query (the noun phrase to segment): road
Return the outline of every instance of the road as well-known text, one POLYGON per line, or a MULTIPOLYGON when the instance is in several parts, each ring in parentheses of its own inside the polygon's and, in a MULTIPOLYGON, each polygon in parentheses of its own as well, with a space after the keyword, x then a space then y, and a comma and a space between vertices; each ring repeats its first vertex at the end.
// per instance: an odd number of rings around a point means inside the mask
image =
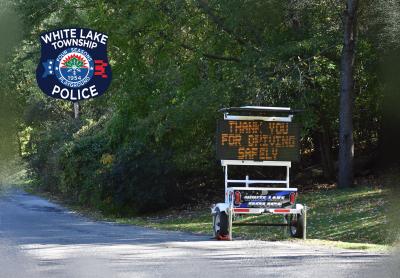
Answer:
POLYGON ((93 221, 43 199, 18 190, 12 190, 0 196, 0 277, 24 278, 49 277, 208 277, 356 277, 399 277, 400 269, 392 257, 383 254, 306 245, 283 241, 274 242, 239 240, 230 242, 213 240, 209 237, 178 232, 164 231, 133 226, 93 221))

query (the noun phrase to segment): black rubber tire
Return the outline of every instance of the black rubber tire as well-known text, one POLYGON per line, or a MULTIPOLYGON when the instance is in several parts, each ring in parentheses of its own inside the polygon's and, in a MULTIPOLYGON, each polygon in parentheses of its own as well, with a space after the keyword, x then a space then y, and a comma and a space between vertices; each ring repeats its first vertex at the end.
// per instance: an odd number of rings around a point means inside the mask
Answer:
POLYGON ((304 226, 304 215, 302 214, 298 214, 297 213, 295 221, 294 219, 291 220, 290 232, 291 236, 297 238, 303 238, 304 226), (295 231, 294 232, 292 228, 293 226, 295 227, 295 231))
POLYGON ((214 231, 217 237, 220 236, 227 236, 229 233, 228 228, 229 230, 228 219, 228 215, 224 212, 222 212, 218 209, 220 208, 216 208, 216 214, 214 222, 218 217, 216 216, 219 216, 220 223, 219 224, 219 231, 214 231))

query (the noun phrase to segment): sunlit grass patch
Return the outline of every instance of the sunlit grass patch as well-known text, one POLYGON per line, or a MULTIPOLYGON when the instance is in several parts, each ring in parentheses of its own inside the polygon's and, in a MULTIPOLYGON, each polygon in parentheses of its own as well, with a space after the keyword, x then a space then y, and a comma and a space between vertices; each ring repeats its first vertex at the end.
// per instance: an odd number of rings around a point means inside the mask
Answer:
POLYGON ((309 208, 308 219, 308 234, 309 238, 365 243, 365 242, 383 244, 388 244, 387 229, 387 217, 388 203, 387 199, 388 191, 380 188, 368 187, 360 187, 341 190, 333 190, 316 192, 305 194, 299 197, 299 201, 306 204, 309 208))

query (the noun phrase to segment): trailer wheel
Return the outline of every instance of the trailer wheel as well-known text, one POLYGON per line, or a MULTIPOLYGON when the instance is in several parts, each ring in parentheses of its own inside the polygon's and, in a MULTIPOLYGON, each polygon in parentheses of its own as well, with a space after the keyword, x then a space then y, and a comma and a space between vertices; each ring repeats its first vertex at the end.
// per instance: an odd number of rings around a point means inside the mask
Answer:
POLYGON ((290 223, 290 235, 293 237, 297 238, 301 238, 303 237, 304 227, 304 215, 302 214, 297 214, 293 216, 290 223))
POLYGON ((217 239, 225 239, 229 236, 228 225, 228 216, 225 212, 221 212, 218 207, 215 210, 216 212, 214 216, 213 223, 214 224, 213 226, 214 234, 217 239))

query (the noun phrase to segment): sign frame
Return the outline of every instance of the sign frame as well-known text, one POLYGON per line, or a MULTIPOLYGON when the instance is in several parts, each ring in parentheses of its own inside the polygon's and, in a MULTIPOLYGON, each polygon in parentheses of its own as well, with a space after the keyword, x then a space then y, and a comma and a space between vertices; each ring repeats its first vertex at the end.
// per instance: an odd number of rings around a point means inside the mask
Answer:
MULTIPOLYGON (((300 159, 300 126, 296 123, 292 122, 293 115, 289 115, 285 117, 276 116, 272 117, 268 116, 242 115, 230 115, 225 111, 223 120, 218 120, 217 128, 216 145, 217 156, 219 160, 262 161, 262 162, 273 161, 287 161, 298 162, 300 159), (269 129, 263 124, 264 122, 269 123, 271 122, 284 124, 287 129, 287 136, 290 136, 291 142, 295 146, 289 146, 275 147, 270 147, 266 142, 264 147, 261 147, 258 141, 251 148, 247 145, 241 145, 243 141, 243 136, 247 136, 247 143, 249 144, 250 138, 261 138, 258 136, 273 136, 273 134, 266 134, 265 131, 269 129), (226 144, 221 143, 224 134, 221 128, 226 130, 229 121, 236 123, 250 123, 255 124, 257 123, 260 130, 253 134, 250 132, 245 132, 238 137, 238 139, 241 143, 237 142, 236 146, 228 146, 226 144), (248 150, 257 151, 257 154, 251 155, 244 155, 244 150, 248 150), (276 151, 273 156, 266 153, 267 152, 271 153, 272 150, 276 151), (260 133, 262 129, 265 133, 260 133)), ((227 133, 231 140, 233 133, 227 133)), ((280 139, 282 135, 277 134, 276 137, 280 139)), ((237 132, 236 135, 240 135, 237 132)))

